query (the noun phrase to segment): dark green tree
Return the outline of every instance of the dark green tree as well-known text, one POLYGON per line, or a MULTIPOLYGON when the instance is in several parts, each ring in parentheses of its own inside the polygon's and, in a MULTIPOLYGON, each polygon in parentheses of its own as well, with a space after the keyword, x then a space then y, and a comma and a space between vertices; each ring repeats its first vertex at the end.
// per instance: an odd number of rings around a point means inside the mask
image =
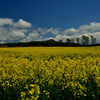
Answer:
POLYGON ((76 42, 79 44, 80 43, 80 39, 78 38, 76 38, 76 42))
POLYGON ((61 39, 58 41, 60 46, 62 46, 62 42, 63 43, 61 39))
POLYGON ((70 47, 71 44, 71 39, 67 38, 66 41, 70 47))
POLYGON ((92 45, 96 43, 96 38, 93 38, 95 37, 91 35, 90 38, 91 36, 91 43, 92 45))
POLYGON ((71 39, 71 43, 74 43, 74 39, 71 39))
POLYGON ((46 41, 46 46, 55 46, 56 45, 56 41, 52 39, 46 41))
POLYGON ((88 45, 89 41, 89 37, 84 35, 83 34, 81 41, 83 45, 88 45))

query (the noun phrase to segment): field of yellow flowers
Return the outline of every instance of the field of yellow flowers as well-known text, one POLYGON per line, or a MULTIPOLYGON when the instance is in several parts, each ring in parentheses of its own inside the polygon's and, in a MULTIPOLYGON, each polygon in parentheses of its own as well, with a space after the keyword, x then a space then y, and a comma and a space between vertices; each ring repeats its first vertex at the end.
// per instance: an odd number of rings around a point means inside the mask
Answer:
POLYGON ((0 100, 100 100, 100 48, 99 46, 97 47, 20 47, 4 48, 0 48, 0 100))

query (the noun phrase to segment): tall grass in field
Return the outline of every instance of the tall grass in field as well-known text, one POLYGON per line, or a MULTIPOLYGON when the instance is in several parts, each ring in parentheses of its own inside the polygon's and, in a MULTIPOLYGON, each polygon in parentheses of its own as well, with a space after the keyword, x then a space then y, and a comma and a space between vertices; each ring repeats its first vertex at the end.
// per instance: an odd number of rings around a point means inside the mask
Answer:
POLYGON ((0 48, 0 99, 3 100, 99 100, 100 98, 100 47, 20 47, 14 48, 16 47, 12 48, 0 48))

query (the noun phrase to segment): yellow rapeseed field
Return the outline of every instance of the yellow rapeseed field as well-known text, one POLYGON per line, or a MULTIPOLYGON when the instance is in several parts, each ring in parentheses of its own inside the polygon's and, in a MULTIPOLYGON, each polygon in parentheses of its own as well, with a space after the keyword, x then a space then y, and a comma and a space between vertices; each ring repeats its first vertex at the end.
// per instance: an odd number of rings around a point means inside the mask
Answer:
POLYGON ((0 100, 99 100, 100 98, 100 48, 99 46, 97 47, 18 47, 0 48, 0 100))

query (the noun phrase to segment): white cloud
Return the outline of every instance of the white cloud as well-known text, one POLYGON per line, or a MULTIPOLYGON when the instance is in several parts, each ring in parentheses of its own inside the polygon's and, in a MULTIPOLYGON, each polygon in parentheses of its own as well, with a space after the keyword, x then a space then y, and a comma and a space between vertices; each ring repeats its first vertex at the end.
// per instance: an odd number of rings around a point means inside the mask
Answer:
POLYGON ((52 33, 50 34, 56 35, 60 33, 60 28, 53 29, 53 28, 48 29, 46 28, 42 29, 44 28, 37 28, 37 30, 36 31, 43 35, 47 34, 48 33, 52 33))
POLYGON ((57 41, 61 39, 64 43, 65 42, 67 37, 68 38, 70 37, 66 35, 57 35, 54 39, 57 41))
POLYGON ((33 32, 28 34, 28 36, 24 39, 20 41, 22 42, 26 42, 35 41, 42 40, 42 36, 40 34, 33 30, 33 32))
POLYGON ((92 35, 96 38, 96 42, 99 43, 100 43, 100 32, 93 32, 95 33, 90 34, 92 33, 89 34, 92 35))
POLYGON ((91 32, 100 31, 100 23, 96 23, 94 22, 93 24, 93 22, 90 24, 90 28, 91 32))
POLYGON ((13 19, 7 18, 0 18, 0 25, 7 25, 5 24, 12 25, 13 23, 13 19))
POLYGON ((11 40, 17 40, 25 37, 26 36, 24 32, 22 32, 19 30, 20 31, 15 31, 13 30, 10 34, 9 32, 9 36, 8 39, 11 40))
MULTIPOLYGON (((62 34, 61 35, 61 39, 63 35, 65 35, 69 37, 70 39, 73 38, 73 39, 80 38, 81 40, 82 35, 84 35, 89 36, 89 39, 91 34, 92 35, 95 37, 96 37, 97 41, 100 42, 100 37, 99 39, 100 35, 100 23, 91 22, 90 25, 82 25, 77 29, 73 28, 67 29, 61 32, 62 34)), ((63 40, 64 40, 64 39, 63 38, 63 40)))
POLYGON ((0 44, 4 44, 8 42, 1 41, 0 44))
POLYGON ((38 33, 30 33, 27 37, 26 39, 30 40, 37 39, 39 35, 38 33))
POLYGON ((100 31, 100 23, 91 22, 90 25, 84 25, 79 27, 79 33, 83 34, 89 32, 93 33, 92 32, 100 31))
POLYGON ((17 22, 14 22, 13 19, 7 18, 0 18, 0 43, 2 43, 6 41, 9 41, 7 42, 11 41, 14 42, 12 41, 22 39, 26 37, 26 33, 28 33, 30 29, 28 29, 32 26, 31 23, 28 22, 21 19, 17 22), (8 26, 5 26, 6 25, 8 26))
POLYGON ((63 31, 62 32, 63 35, 69 35, 67 36, 73 35, 78 33, 80 31, 78 29, 70 28, 71 29, 67 29, 63 31))
POLYGON ((50 32, 54 35, 56 35, 60 33, 60 29, 58 28, 55 29, 51 28, 50 32))
POLYGON ((53 27, 46 29, 48 28, 41 28, 33 29, 32 31, 32 24, 28 22, 23 20, 24 19, 19 19, 18 23, 17 21, 16 23, 13 19, 7 18, 0 18, 0 43, 5 43, 6 41, 10 41, 14 42, 14 40, 18 40, 26 42, 33 41, 38 41, 50 39, 53 39, 57 41, 60 39, 64 42, 66 41, 66 38, 74 39, 79 38, 81 38, 83 34, 84 35, 88 36, 93 35, 95 38, 96 36, 97 41, 100 42, 100 23, 92 22, 91 21, 90 25, 83 25, 79 26, 79 28, 78 29, 72 28, 66 29, 62 31, 61 32, 60 28, 56 28, 54 29, 53 27), (46 37, 48 36, 50 35, 50 37, 46 37), (55 38, 54 36, 55 34, 55 38))
POLYGON ((73 28, 67 29, 63 31, 62 32, 63 35, 74 36, 75 35, 79 35, 88 34, 89 33, 94 34, 94 32, 100 31, 100 23, 91 22, 90 25, 82 25, 77 29, 73 28))
POLYGON ((56 37, 54 37, 44 38, 44 40, 54 39, 55 41, 62 40, 64 42, 66 42, 66 38, 69 38, 69 36, 65 35, 56 35, 56 37))
POLYGON ((1 26, 0 27, 0 41, 2 41, 7 40, 8 34, 7 33, 8 31, 5 27, 1 26))
POLYGON ((30 28, 32 26, 31 23, 28 22, 23 20, 24 19, 19 19, 19 21, 18 22, 14 22, 13 19, 7 18, 0 18, 0 25, 3 25, 1 26, 6 25, 10 25, 14 27, 23 28, 30 28))
POLYGON ((37 28, 36 32, 38 32, 43 35, 47 34, 46 33, 45 29, 46 30, 47 29, 37 28))
POLYGON ((19 30, 14 28, 8 29, 4 27, 0 27, 0 41, 5 40, 5 41, 8 40, 17 40, 25 37, 25 32, 28 32, 25 30, 19 30))
POLYGON ((24 19, 18 19, 20 20, 16 23, 14 23, 14 27, 23 28, 30 28, 32 26, 31 23, 28 22, 23 20, 24 19))

